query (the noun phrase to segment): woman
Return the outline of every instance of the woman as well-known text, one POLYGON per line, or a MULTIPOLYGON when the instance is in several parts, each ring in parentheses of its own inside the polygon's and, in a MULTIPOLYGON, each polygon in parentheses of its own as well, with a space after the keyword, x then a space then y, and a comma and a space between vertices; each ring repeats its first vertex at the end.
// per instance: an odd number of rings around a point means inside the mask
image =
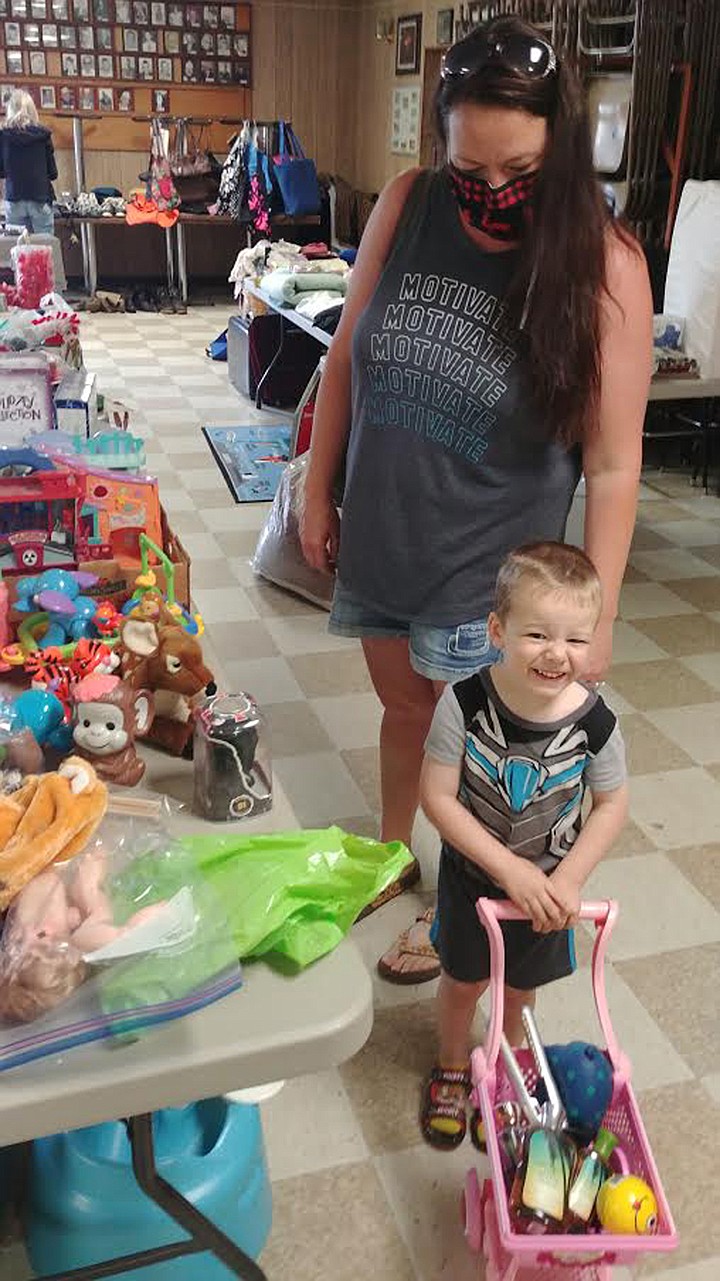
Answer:
MULTIPOLYGON (((561 539, 581 469, 586 479, 585 549, 600 573, 605 607, 592 649, 591 678, 600 679, 611 660, 612 630, 635 518, 643 420, 651 371, 652 303, 644 257, 633 239, 613 222, 594 176, 588 120, 579 81, 535 29, 516 17, 503 17, 477 29, 446 53, 435 111, 448 162, 436 173, 404 172, 381 193, 363 237, 341 321, 329 352, 317 405, 302 532, 305 555, 314 567, 339 571, 329 629, 339 635, 361 637, 370 676, 384 708, 381 734, 382 840, 411 840, 424 742, 442 684, 461 679, 493 659, 486 626, 495 574, 507 551, 527 541, 561 539), (347 474, 341 535, 331 489, 347 445, 347 474)), ((382 971, 398 982, 419 981, 439 973, 423 919, 386 956, 382 971)))
POLYGON ((52 235, 54 227, 52 182, 58 174, 50 130, 39 124, 37 110, 30 95, 17 89, 9 97, 6 109, 6 123, 0 134, 0 176, 5 178, 6 215, 8 223, 26 227, 31 233, 52 235))

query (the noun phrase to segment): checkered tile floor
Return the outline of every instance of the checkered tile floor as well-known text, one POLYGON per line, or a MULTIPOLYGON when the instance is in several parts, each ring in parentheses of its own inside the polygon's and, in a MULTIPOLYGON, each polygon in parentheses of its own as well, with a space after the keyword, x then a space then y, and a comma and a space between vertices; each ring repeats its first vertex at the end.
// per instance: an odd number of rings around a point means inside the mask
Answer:
MULTIPOLYGON (((623 599, 608 697, 622 717, 632 776, 632 821, 617 849, 592 878, 592 893, 619 898, 621 907, 607 978, 611 1010, 621 1042, 633 1061, 635 1086, 682 1238, 677 1255, 645 1268, 664 1281, 716 1281, 720 1274, 720 1220, 716 1208, 720 1114, 720 1050, 717 990, 720 961, 720 501, 692 489, 686 477, 647 475, 623 599)), ((214 307, 179 316, 93 316, 83 320, 82 339, 88 366, 97 372, 103 390, 133 406, 135 429, 147 438, 148 464, 159 475, 164 505, 192 556, 194 593, 229 688, 251 689, 263 704, 272 727, 278 791, 276 825, 320 825, 332 821, 359 831, 374 832, 378 801, 376 746, 380 715, 357 645, 327 636, 325 615, 256 581, 248 563, 265 510, 233 503, 200 428, 263 419, 228 386, 226 366, 205 359, 204 345, 224 327, 230 308, 214 307)), ((355 1059, 338 1070, 291 1082, 264 1110, 275 1197, 275 1228, 262 1260, 271 1281, 472 1281, 484 1275, 465 1249, 458 1221, 459 1192, 473 1149, 438 1155, 417 1141, 417 1080, 432 1056, 432 985, 396 989, 375 979, 376 1019, 370 1042, 355 1059)), ((589 980, 589 937, 582 938, 577 975, 541 995, 540 1025, 551 1040, 595 1035, 589 980)), ((433 833, 420 821, 415 839, 426 888, 393 903, 354 929, 370 969, 395 935, 430 898, 437 855, 433 833)))

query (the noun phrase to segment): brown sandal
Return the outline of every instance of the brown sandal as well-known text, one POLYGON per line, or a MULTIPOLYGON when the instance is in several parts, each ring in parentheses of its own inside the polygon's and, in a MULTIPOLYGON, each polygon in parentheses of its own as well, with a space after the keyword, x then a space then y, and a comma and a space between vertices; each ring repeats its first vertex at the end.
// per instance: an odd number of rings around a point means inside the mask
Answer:
POLYGON ((399 985, 412 985, 430 981, 440 976, 441 968, 437 953, 429 939, 429 930, 434 918, 434 908, 429 908, 422 915, 418 916, 413 926, 401 932, 391 947, 378 961, 377 968, 380 975, 389 982, 399 985), (400 968, 404 958, 420 958, 427 963, 419 967, 400 968))
POLYGON ((467 1069, 457 1070, 434 1067, 423 1089, 420 1117, 421 1130, 426 1141, 434 1147, 445 1150, 457 1148, 465 1137, 467 1126, 466 1103, 470 1087, 470 1077, 467 1069))
POLYGON ((416 884, 421 879, 421 870, 417 859, 413 857, 412 862, 405 867, 398 878, 390 883, 375 899, 362 910, 357 919, 362 920, 396 897, 416 884))

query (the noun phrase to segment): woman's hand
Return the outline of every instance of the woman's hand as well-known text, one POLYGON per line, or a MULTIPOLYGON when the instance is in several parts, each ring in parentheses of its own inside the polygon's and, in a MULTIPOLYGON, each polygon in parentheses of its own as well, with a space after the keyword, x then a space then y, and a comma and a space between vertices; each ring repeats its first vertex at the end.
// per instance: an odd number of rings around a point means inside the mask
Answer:
POLYGON ((599 682, 603 680, 610 666, 612 659, 613 633, 613 620, 601 618, 589 647, 588 666, 583 678, 590 683, 599 682))
POLYGON ((315 497, 305 493, 300 519, 300 536, 303 553, 308 564, 319 571, 332 574, 335 570, 339 545, 340 525, 339 517, 334 503, 328 498, 315 497))

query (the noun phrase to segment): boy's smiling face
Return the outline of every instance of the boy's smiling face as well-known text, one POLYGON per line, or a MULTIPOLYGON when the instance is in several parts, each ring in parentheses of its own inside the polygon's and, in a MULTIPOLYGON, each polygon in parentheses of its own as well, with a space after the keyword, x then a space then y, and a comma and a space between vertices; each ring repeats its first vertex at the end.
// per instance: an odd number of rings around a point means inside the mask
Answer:
POLYGON ((516 688, 528 690, 537 698, 544 690, 551 698, 584 677, 588 665, 590 645, 598 622, 598 610, 595 604, 564 590, 543 591, 526 583, 519 583, 513 595, 509 611, 503 619, 492 613, 489 620, 489 635, 494 645, 503 652, 503 672, 516 688))

